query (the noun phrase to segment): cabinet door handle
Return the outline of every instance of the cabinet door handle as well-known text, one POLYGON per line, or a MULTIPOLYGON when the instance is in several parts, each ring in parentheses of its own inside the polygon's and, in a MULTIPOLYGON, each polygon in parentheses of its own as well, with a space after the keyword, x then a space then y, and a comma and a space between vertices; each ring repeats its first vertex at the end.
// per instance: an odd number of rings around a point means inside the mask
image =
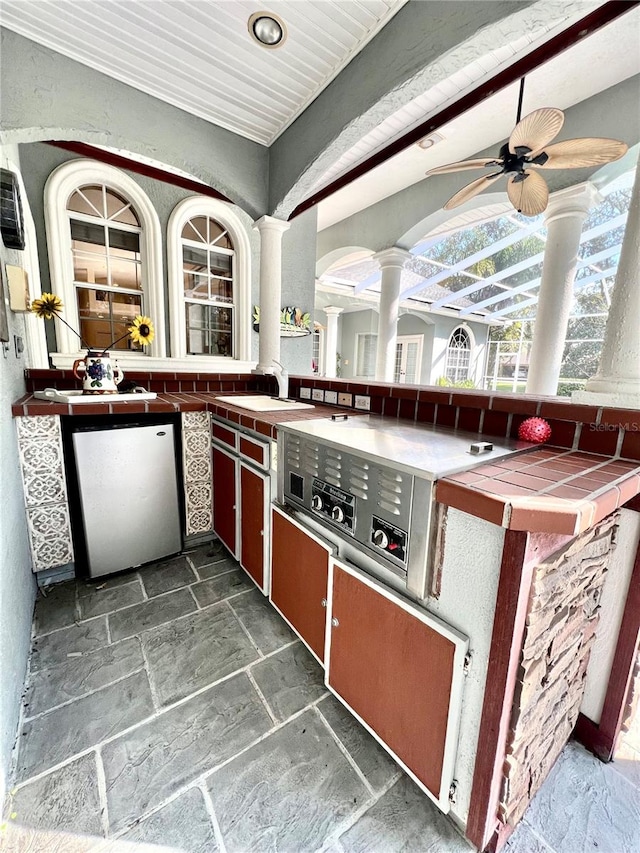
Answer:
POLYGON ((331 620, 331 625, 334 627, 338 627, 340 623, 337 617, 333 617, 331 620))
POLYGON ((321 606, 324 608, 328 607, 327 606, 327 600, 328 599, 324 598, 321 601, 321 606))

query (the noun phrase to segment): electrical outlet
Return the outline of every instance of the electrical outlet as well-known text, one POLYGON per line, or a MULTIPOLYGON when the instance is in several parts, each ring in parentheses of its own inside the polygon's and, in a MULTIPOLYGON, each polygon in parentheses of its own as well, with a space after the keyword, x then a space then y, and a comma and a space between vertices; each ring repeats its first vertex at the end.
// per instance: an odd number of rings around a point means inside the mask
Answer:
POLYGON ((325 398, 324 402, 328 404, 334 404, 334 405, 338 403, 338 395, 336 391, 327 390, 325 393, 325 398))
POLYGON ((312 394, 312 399, 317 402, 324 402, 324 389, 313 389, 312 394))
POLYGON ((355 408, 361 410, 370 411, 370 397, 363 395, 355 395, 355 408))
POLYGON ((338 395, 338 405, 350 407, 353 405, 352 399, 353 401, 353 395, 350 393, 340 392, 338 395))
POLYGON ((311 388, 307 387, 301 387, 300 390, 299 395, 301 399, 311 399, 311 388))

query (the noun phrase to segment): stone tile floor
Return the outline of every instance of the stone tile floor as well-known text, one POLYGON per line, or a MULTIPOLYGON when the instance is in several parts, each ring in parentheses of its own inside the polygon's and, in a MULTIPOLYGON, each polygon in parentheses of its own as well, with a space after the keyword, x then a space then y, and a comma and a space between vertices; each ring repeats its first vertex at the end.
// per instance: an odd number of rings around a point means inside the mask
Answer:
MULTIPOLYGON (((0 849, 33 853, 150 853, 170 850, 191 853, 352 852, 468 853, 468 843, 325 688, 320 666, 226 553, 211 543, 187 554, 138 571, 89 582, 75 581, 55 586, 36 603, 32 656, 16 753, 14 790, 4 811, 14 814, 0 838, 0 849)), ((605 766, 574 743, 568 746, 508 844, 509 853, 628 853, 640 852, 640 739, 630 735, 619 762, 605 766)))

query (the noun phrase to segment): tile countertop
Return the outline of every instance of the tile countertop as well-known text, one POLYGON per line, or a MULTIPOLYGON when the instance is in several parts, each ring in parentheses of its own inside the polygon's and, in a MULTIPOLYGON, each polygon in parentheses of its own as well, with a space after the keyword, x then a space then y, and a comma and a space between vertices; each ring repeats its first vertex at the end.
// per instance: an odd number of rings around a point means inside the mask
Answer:
MULTIPOLYGON (((12 405, 12 416, 57 415, 128 415, 152 413, 171 413, 193 411, 206 411, 274 439, 277 439, 277 424, 281 423, 330 416, 338 413, 355 414, 353 410, 313 403, 313 408, 266 412, 254 412, 225 403, 221 403, 216 399, 221 393, 176 392, 172 393, 159 393, 154 400, 102 401, 76 407, 72 404, 51 402, 36 398, 31 394, 26 394, 12 405)), ((253 397, 256 391, 246 392, 253 397)), ((240 391, 237 396, 244 396, 240 391)))
MULTIPOLYGON (((440 502, 509 529, 533 532, 577 535, 640 494, 640 461, 545 446, 496 463, 482 465, 472 470, 443 478, 436 483, 436 499, 440 502)), ((139 414, 165 412, 206 411, 275 440, 279 423, 329 416, 344 411, 352 415, 357 412, 316 404, 313 409, 257 413, 217 401, 217 393, 186 392, 182 393, 159 393, 155 400, 87 404, 74 408, 72 404, 46 402, 26 394, 12 405, 13 416, 54 415, 139 414)))
POLYGON ((546 446, 505 460, 486 465, 442 479, 436 485, 436 498, 440 502, 509 529, 522 531, 576 535, 589 528, 640 493, 640 462, 546 446))

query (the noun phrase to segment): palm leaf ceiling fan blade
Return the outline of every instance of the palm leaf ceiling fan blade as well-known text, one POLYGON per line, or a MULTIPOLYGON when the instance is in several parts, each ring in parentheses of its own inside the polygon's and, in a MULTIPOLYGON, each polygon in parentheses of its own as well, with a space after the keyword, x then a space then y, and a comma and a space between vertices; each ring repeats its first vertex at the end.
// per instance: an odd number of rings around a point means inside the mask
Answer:
POLYGON ((475 159, 456 162, 431 169, 425 173, 428 176, 439 174, 443 174, 451 172, 462 171, 491 166, 498 166, 502 164, 494 158, 492 159, 482 158, 484 159, 475 159))
POLYGON ((561 110, 554 108, 541 108, 524 117, 516 126, 510 136, 508 145, 510 153, 515 154, 518 148, 527 148, 534 154, 544 149, 555 137, 559 132, 564 122, 564 115, 561 110))
POLYGON ((450 198, 442 208, 448 210, 454 208, 477 195, 503 175, 501 171, 500 173, 482 177, 468 184, 450 198))
POLYGON ((517 211, 527 216, 535 216, 543 212, 547 207, 549 196, 548 186, 543 178, 535 172, 523 171, 524 179, 518 180, 519 175, 510 177, 507 186, 507 193, 510 201, 517 211))
POLYGON ((537 164, 541 168, 552 169, 569 168, 580 168, 601 165, 621 158, 629 148, 626 144, 617 140, 605 138, 580 138, 566 140, 546 147, 543 152, 549 157, 544 164, 537 164))

